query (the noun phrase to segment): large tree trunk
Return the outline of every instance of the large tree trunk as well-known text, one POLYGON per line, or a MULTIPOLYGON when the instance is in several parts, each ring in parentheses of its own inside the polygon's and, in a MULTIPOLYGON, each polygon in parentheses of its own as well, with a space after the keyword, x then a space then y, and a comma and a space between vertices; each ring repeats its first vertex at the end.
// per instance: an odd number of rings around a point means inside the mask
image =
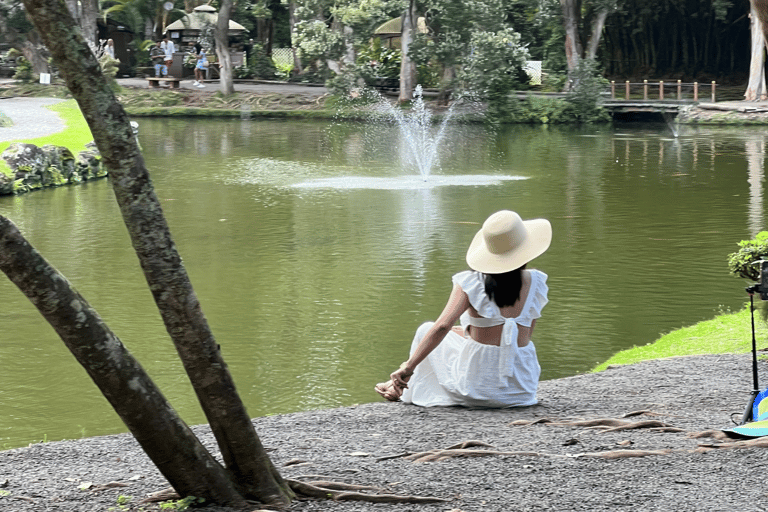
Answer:
POLYGON ((48 62, 41 51, 42 47, 34 44, 28 40, 22 43, 21 48, 22 53, 26 59, 31 63, 33 75, 34 74, 39 76, 42 73, 50 73, 48 62))
POLYGON ((415 0, 409 0, 409 4, 402 16, 401 43, 401 63, 399 96, 398 101, 401 103, 412 100, 415 86, 416 76, 416 67, 409 54, 409 48, 415 37, 417 26, 417 18, 415 0))
POLYGON ((577 69, 578 62, 582 55, 582 47, 578 29, 581 17, 580 11, 581 9, 581 0, 560 0, 563 16, 563 24, 565 32, 565 51, 568 71, 569 75, 577 69))
POLYGON ((214 32, 214 36, 216 44, 216 52, 219 62, 220 84, 220 90, 225 97, 234 94, 232 63, 229 48, 229 41, 228 30, 232 7, 232 0, 222 0, 220 7, 216 26, 214 32))
POLYGON ((102 75, 98 63, 77 29, 62 0, 23 0, 26 10, 45 42, 88 124, 111 178, 116 199, 149 286, 170 336, 177 350, 218 443, 226 467, 238 484, 242 493, 264 503, 285 504, 290 502, 292 493, 269 460, 235 388, 234 383, 204 316, 174 243, 125 112, 102 75))
POLYGON ((54 268, 29 244, 11 221, 0 215, 0 268, 40 311, 95 383, 145 451, 165 477, 182 496, 196 496, 218 503, 239 506, 245 504, 226 471, 206 450, 171 406, 143 369, 82 296, 77 293, 63 275, 54 268))
POLYGON ((768 0, 750 0, 751 53, 750 71, 747 89, 744 95, 746 101, 763 101, 768 97, 766 93, 765 68, 765 50, 768 43, 765 34, 765 27, 768 26, 768 0))

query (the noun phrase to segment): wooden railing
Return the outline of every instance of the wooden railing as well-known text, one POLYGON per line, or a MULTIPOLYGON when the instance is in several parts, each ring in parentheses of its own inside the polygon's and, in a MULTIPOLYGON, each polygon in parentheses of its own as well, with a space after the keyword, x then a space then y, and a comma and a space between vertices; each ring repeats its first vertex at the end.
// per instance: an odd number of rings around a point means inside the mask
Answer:
MULTIPOLYGON (((624 98, 617 98, 617 83, 611 80, 610 87, 610 96, 612 100, 629 100, 633 99, 654 100, 661 100, 682 101, 685 95, 687 100, 692 95, 693 101, 698 101, 702 88, 700 82, 686 83, 682 83, 680 79, 675 82, 666 82, 662 81, 652 82, 645 80, 640 83, 632 83, 629 81, 624 82, 623 86, 624 98)), ((711 81, 711 101, 716 102, 716 81, 711 81)))

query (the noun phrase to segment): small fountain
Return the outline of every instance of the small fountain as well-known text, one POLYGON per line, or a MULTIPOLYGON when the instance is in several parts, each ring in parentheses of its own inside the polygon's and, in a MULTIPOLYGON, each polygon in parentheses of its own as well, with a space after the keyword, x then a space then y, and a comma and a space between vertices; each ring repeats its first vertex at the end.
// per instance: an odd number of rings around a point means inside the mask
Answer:
POLYGON ((433 118, 432 112, 428 110, 423 99, 423 90, 421 85, 417 85, 413 95, 414 99, 411 113, 407 115, 400 109, 395 107, 388 102, 382 100, 378 104, 379 110, 393 118, 399 128, 403 143, 401 147, 401 160, 404 168, 415 168, 424 182, 428 181, 432 169, 439 166, 439 150, 445 138, 447 126, 453 114, 455 103, 448 110, 440 123, 436 133, 434 133, 433 118))
POLYGON ((527 179, 521 176, 489 175, 484 174, 468 175, 433 174, 433 171, 440 169, 440 154, 451 146, 449 138, 453 127, 454 109, 461 101, 454 102, 437 124, 425 101, 423 87, 419 85, 415 88, 413 102, 409 111, 403 110, 374 91, 375 101, 371 110, 374 115, 371 123, 375 124, 378 131, 385 129, 391 133, 392 126, 398 130, 400 137, 396 144, 400 162, 400 169, 411 172, 408 175, 391 177, 375 177, 353 176, 313 179, 296 184, 292 187, 316 189, 379 189, 398 190, 425 189, 443 186, 478 186, 498 184, 504 181, 527 179))
POLYGON ((679 132, 676 120, 674 117, 667 112, 662 112, 662 116, 667 124, 672 133, 675 138, 679 138, 679 132))

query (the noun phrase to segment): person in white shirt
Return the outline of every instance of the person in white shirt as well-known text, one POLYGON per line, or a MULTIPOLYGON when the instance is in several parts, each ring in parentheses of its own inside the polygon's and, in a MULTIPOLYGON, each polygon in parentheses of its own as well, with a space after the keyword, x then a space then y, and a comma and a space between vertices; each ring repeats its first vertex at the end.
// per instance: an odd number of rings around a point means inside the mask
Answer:
POLYGON ((175 51, 175 46, 173 42, 167 34, 166 34, 161 45, 164 51, 165 56, 164 61, 164 75, 168 77, 168 71, 172 64, 173 59, 173 55, 175 51))

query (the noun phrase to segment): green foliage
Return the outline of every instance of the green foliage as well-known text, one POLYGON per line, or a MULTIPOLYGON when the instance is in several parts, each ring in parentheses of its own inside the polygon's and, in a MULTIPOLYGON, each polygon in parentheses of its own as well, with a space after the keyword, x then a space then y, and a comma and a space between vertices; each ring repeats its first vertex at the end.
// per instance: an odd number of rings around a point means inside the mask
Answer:
POLYGON ((357 54, 357 63, 365 72, 369 72, 371 77, 383 77, 393 79, 399 78, 402 56, 400 49, 387 48, 382 46, 380 38, 374 38, 372 42, 359 48, 357 54))
POLYGON ((4 113, 0 111, 0 127, 6 127, 13 126, 13 121, 4 113))
POLYGON ((519 88, 528 81, 523 69, 529 53, 520 43, 520 35, 509 28, 495 32, 474 32, 471 36, 470 43, 472 51, 464 60, 464 65, 461 71, 460 78, 473 94, 483 98, 488 104, 488 115, 490 120, 498 120, 514 110, 515 104, 509 93, 519 88))
POLYGON ((740 277, 746 278, 754 281, 758 281, 760 277, 760 267, 754 263, 768 258, 768 231, 764 231, 757 234, 755 238, 751 240, 744 240, 739 243, 739 250, 729 255, 728 260, 728 266, 730 271, 740 277))
POLYGON ((34 78, 32 71, 32 66, 30 62, 23 57, 20 56, 16 58, 16 71, 13 77, 15 79, 24 82, 32 82, 34 78))
POLYGON ((293 63, 288 64, 281 62, 274 62, 276 77, 281 80, 288 80, 292 74, 292 72, 294 67, 293 63))
POLYGON ((312 20, 299 22, 296 25, 297 37, 296 42, 298 47, 301 51, 302 59, 309 63, 314 63, 317 61, 325 61, 326 59, 337 60, 342 56, 345 46, 345 41, 342 33, 331 29, 322 21, 313 18, 312 20))
POLYGON ((186 511, 191 507, 205 503, 205 499, 192 496, 189 496, 182 499, 176 500, 171 500, 160 504, 160 510, 182 511, 186 511))
POLYGON ((566 100, 571 107, 573 115, 580 123, 606 122, 610 119, 609 115, 601 106, 601 97, 608 83, 598 71, 597 63, 593 60, 587 59, 580 59, 577 68, 571 75, 571 86, 566 100))
POLYGON ((270 57, 264 50, 263 46, 256 44, 255 43, 248 58, 248 67, 251 75, 254 77, 267 80, 274 79, 277 75, 275 64, 270 57))
POLYGON ((152 66, 152 63, 149 54, 149 50, 155 43, 149 39, 141 41, 135 39, 129 43, 134 51, 134 55, 136 59, 137 66, 142 67, 152 66))
POLYGON ((249 66, 244 65, 240 66, 233 67, 232 74, 233 72, 233 78, 238 79, 247 79, 252 78, 253 75, 249 66))
POLYGON ((347 97, 355 89, 361 87, 365 82, 354 66, 348 66, 345 70, 345 72, 332 76, 326 80, 325 85, 332 94, 339 97, 347 97))

